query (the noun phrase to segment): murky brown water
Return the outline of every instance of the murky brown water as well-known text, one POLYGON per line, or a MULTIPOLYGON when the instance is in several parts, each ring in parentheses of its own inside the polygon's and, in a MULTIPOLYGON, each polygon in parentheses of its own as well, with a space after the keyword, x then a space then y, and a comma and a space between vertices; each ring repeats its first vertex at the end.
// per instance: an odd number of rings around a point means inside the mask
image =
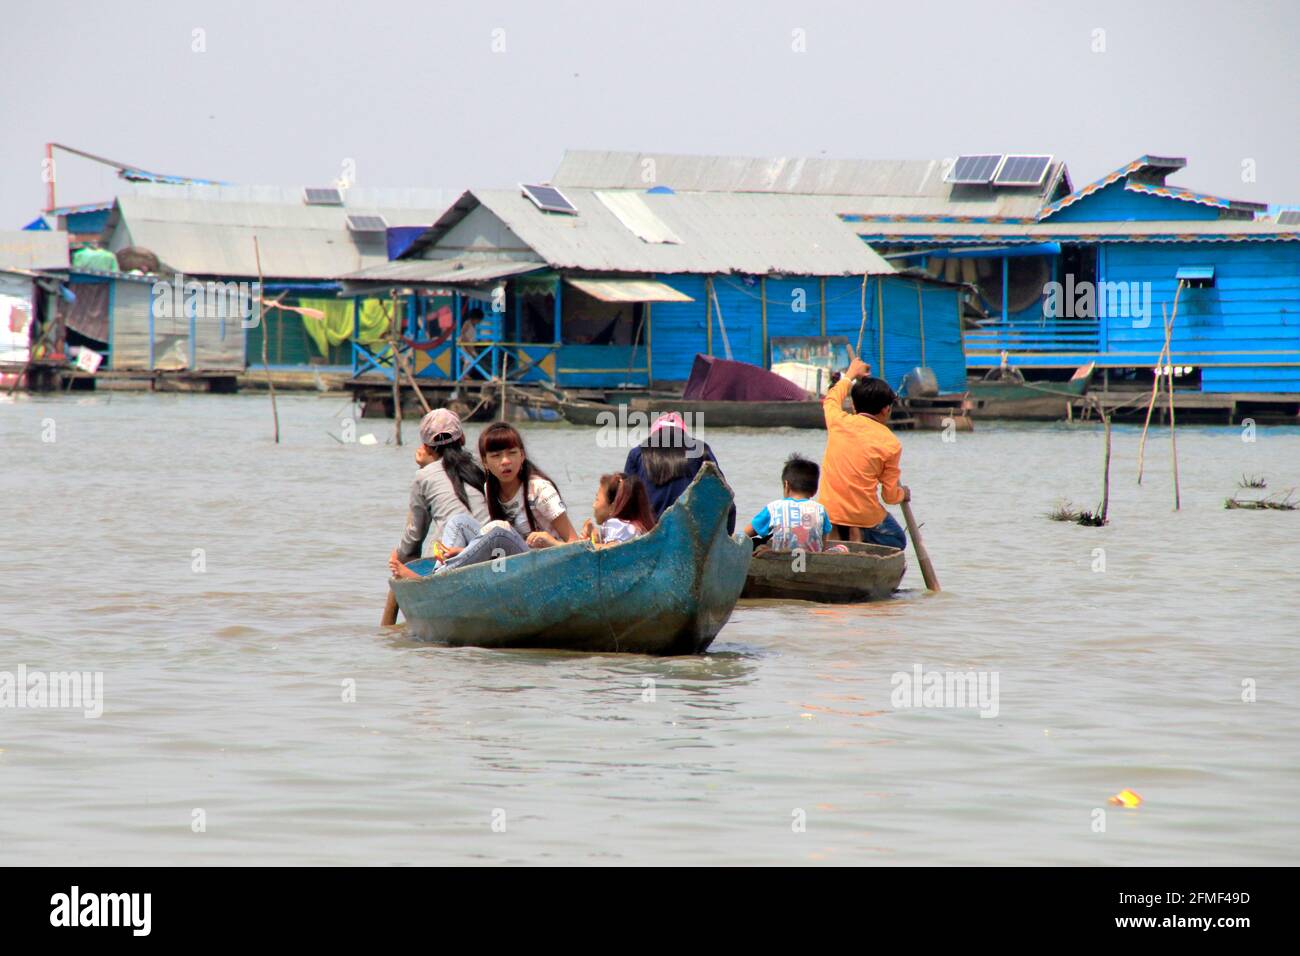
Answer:
MULTIPOLYGON (((1300 513, 1224 511, 1242 473, 1265 474, 1273 490, 1300 484, 1300 431, 1262 428, 1252 444, 1235 428, 1180 429, 1183 511, 1172 514, 1166 434, 1148 445, 1146 486, 1134 485, 1137 430, 1116 429, 1111 527, 1091 530, 1042 518, 1060 496, 1091 508, 1099 497, 1101 444, 1096 426, 987 426, 947 444, 935 433, 904 434, 904 474, 946 591, 859 607, 742 606, 704 658, 667 660, 440 648, 415 644, 376 625, 385 592, 385 558, 400 534, 412 465, 410 447, 341 445, 329 437, 347 410, 339 396, 281 396, 285 444, 272 446, 266 397, 115 396, 22 399, 0 405, 0 485, 5 501, 0 553, 0 668, 103 671, 104 712, 0 708, 0 863, 1045 863, 1294 863, 1300 846, 1300 513), (917 667, 997 674, 998 716, 967 708, 893 708, 891 676, 917 667), (1108 807, 1105 798, 1127 786, 1146 798, 1139 810, 1108 807), (1094 832, 1095 808, 1106 808, 1106 832, 1094 832), (1243 681, 1254 681, 1258 700, 1243 703, 1243 681), (343 681, 355 681, 356 702, 343 701, 343 681)), ((779 463, 789 450, 820 455, 821 433, 708 433, 746 517, 779 493, 779 463)), ((532 454, 558 479, 575 515, 585 518, 597 474, 621 466, 624 450, 598 447, 593 432, 543 424, 525 429, 532 454)), ((363 422, 359 431, 387 439, 391 423, 363 422)), ((904 584, 922 587, 914 563, 904 584)))

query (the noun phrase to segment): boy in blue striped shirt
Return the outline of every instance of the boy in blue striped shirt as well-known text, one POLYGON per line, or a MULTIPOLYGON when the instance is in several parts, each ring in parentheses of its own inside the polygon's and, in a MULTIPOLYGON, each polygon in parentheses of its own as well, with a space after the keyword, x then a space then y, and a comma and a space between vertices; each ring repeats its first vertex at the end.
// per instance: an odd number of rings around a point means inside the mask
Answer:
POLYGON ((790 551, 821 552, 832 528, 830 519, 822 505, 812 499, 818 488, 820 469, 817 464, 797 454, 792 454, 786 461, 782 472, 783 498, 771 502, 755 516, 744 530, 745 534, 762 539, 771 538, 767 543, 774 551, 790 551))

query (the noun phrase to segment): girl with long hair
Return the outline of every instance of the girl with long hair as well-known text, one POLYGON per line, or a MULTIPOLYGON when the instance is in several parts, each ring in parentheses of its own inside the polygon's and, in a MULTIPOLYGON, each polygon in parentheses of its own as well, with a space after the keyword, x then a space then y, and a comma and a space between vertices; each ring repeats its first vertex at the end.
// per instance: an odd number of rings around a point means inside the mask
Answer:
POLYGON ((616 544, 631 540, 648 532, 654 528, 656 521, 647 491, 639 478, 623 473, 601 475, 593 506, 593 517, 585 522, 582 531, 583 537, 594 539, 598 545, 616 544))
MULTIPOLYGON (((717 460, 708 444, 690 434, 682 417, 674 411, 660 416, 651 426, 648 437, 640 444, 630 449, 622 472, 642 479, 657 520, 688 487, 705 461, 718 465, 717 460)), ((736 511, 733 503, 728 516, 728 533, 734 532, 736 511)))
POLYGON ((548 547, 578 540, 578 536, 568 516, 556 484, 527 457, 522 435, 509 423, 497 422, 484 429, 478 440, 479 456, 486 470, 485 495, 491 520, 506 522, 522 535, 530 548, 548 547))

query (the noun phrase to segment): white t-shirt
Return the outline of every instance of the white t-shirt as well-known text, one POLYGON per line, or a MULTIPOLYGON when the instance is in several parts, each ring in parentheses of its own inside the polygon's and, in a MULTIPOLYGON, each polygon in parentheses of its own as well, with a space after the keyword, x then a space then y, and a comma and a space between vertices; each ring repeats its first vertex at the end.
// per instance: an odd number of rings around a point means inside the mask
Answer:
MULTIPOLYGON (((558 537, 553 522, 567 511, 556 487, 545 479, 534 477, 528 482, 528 502, 538 526, 535 530, 543 531, 558 537)), ((528 516, 523 504, 523 485, 509 501, 501 501, 514 529, 526 538, 533 529, 529 527, 528 516)))
POLYGON ((599 526, 601 531, 601 538, 603 543, 619 543, 629 541, 643 534, 638 524, 611 517, 599 526))

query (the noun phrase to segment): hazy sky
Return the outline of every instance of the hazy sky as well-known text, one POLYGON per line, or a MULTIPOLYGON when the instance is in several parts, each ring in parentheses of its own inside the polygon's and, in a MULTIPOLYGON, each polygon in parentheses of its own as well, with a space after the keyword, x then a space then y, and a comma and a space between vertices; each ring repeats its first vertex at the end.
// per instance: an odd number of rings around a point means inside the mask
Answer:
MULTIPOLYGON (((1173 182, 1250 201, 1300 203, 1300 1, 1274 2, 891 2, 520 2, 83 2, 4 0, 0 49, 0 228, 17 228, 41 210, 43 144, 50 139, 157 171, 260 184, 328 184, 353 159, 358 186, 493 187, 548 177, 566 147, 785 156, 936 158, 964 152, 1049 152, 1065 159, 1078 186, 1145 152, 1186 156, 1190 164, 1173 182), (1253 160, 1255 181, 1242 181, 1245 160, 1253 160)), ((58 166, 59 204, 111 198, 117 182, 112 171, 66 157, 58 166)))

